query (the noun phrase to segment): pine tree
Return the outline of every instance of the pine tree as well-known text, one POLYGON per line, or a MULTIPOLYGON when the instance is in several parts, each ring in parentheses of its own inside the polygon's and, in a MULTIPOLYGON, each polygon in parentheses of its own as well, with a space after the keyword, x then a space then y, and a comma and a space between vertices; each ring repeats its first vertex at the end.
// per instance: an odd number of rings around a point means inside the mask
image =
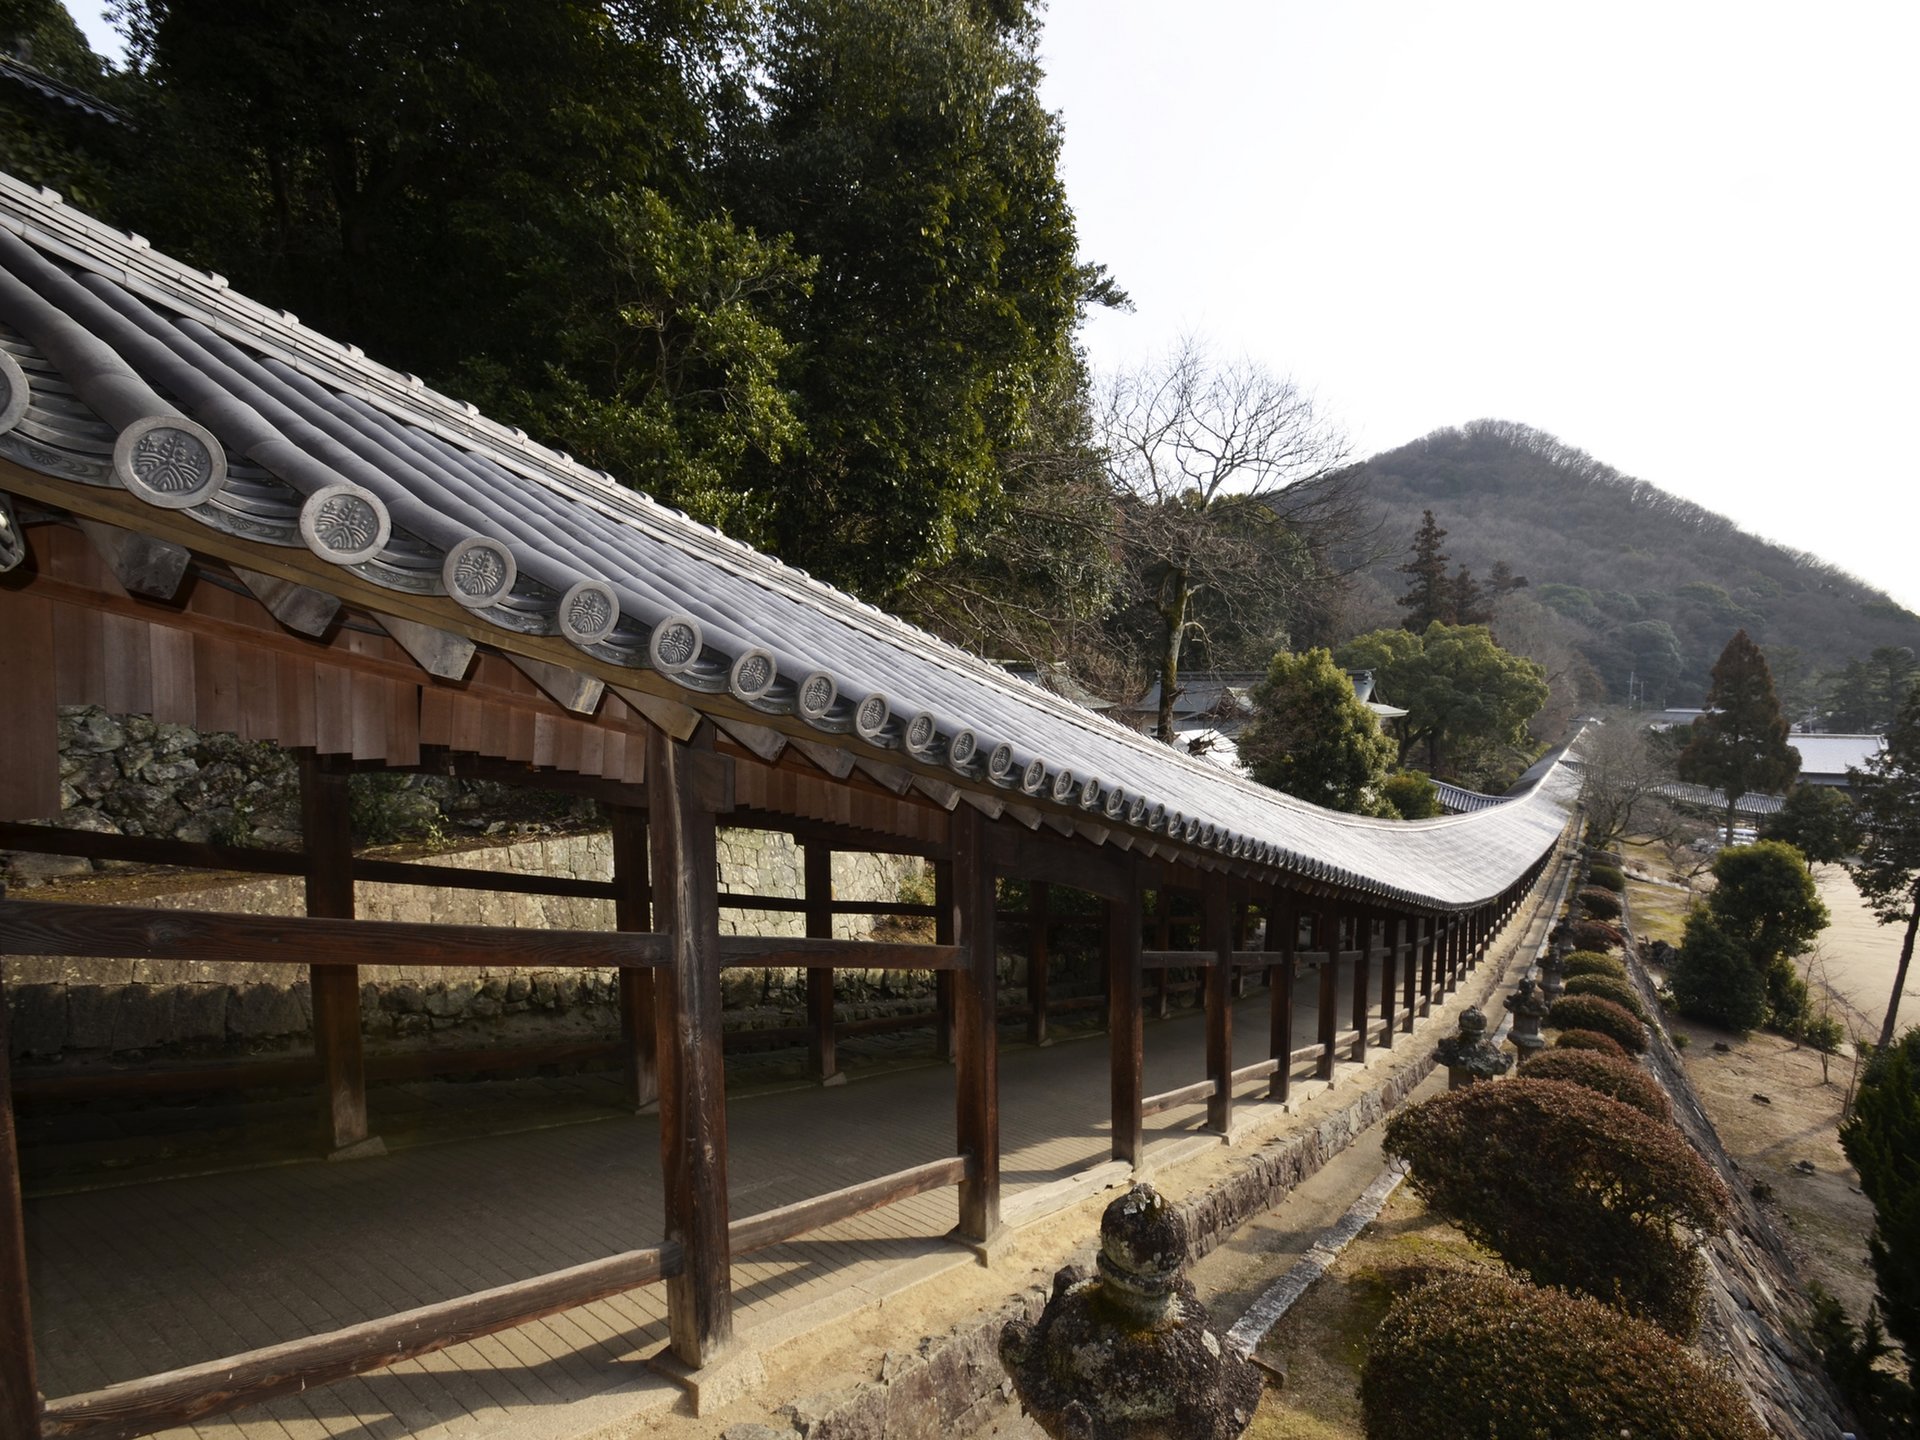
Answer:
POLYGON ((1450 583, 1452 615, 1447 618, 1447 623, 1459 625, 1489 624, 1492 619, 1489 597, 1466 566, 1460 566, 1450 583))
POLYGON ((1751 793, 1784 793, 1799 773, 1799 756, 1787 741, 1788 730, 1764 655, 1743 628, 1731 639, 1713 668, 1706 712, 1694 725, 1691 740, 1677 760, 1681 779, 1721 789, 1726 799, 1726 835, 1732 844, 1738 800, 1751 793))
POLYGON ((1408 590, 1397 603, 1409 612, 1402 625, 1411 632, 1422 633, 1436 620, 1451 623, 1455 611, 1453 583, 1448 574, 1448 557, 1440 546, 1447 532, 1437 525, 1432 510, 1427 510, 1412 545, 1412 559, 1398 569, 1411 577, 1408 590))
POLYGON ((1876 1225, 1869 1247, 1887 1329, 1907 1348, 1910 1381, 1920 1382, 1920 1260, 1920 1085, 1915 1063, 1920 1060, 1920 1030, 1908 1030, 1897 1046, 1884 1042, 1866 1071, 1852 1113, 1839 1131, 1843 1148, 1860 1175, 1861 1187, 1875 1207, 1876 1225))
POLYGON ((1898 1003, 1906 980, 1920 926, 1920 686, 1907 696, 1883 749, 1864 769, 1849 769, 1849 783, 1856 801, 1856 816, 1864 836, 1859 860, 1851 867, 1855 884, 1883 924, 1905 923, 1906 927, 1892 992, 1880 1039, 1883 1048, 1892 1042, 1898 1003))

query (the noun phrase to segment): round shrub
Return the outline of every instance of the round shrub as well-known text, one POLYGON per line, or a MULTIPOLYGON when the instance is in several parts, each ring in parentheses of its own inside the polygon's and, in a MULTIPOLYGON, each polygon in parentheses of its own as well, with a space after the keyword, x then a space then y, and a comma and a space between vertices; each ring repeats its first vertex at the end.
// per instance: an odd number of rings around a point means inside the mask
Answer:
POLYGON ((1708 911, 1698 909, 1687 918, 1683 943, 1667 973, 1675 1004, 1682 1015, 1743 1033, 1758 1027, 1767 1015, 1767 977, 1754 964, 1746 948, 1720 928, 1708 911))
POLYGON ((1556 1029, 1586 1029, 1610 1036, 1630 1054, 1644 1053, 1647 1043, 1644 1026, 1636 1016, 1613 1001, 1590 995, 1563 995, 1548 1011, 1547 1024, 1556 1029))
POLYGON ((1648 1019, 1646 1008, 1637 991, 1629 981, 1606 975, 1584 975, 1570 978, 1565 983, 1565 995, 1596 996, 1619 1005, 1644 1024, 1648 1019))
POLYGON ((1623 905, 1618 896, 1603 888, 1590 886, 1579 891, 1578 898, 1588 917, 1610 922, 1617 919, 1622 915, 1623 905))
POLYGON ((1574 1028, 1561 1031, 1555 1038, 1554 1045, 1555 1050, 1564 1050, 1597 1053, 1625 1060, 1630 1059, 1627 1051, 1619 1042, 1608 1035, 1585 1029, 1574 1028))
POLYGON ((1625 887, 1625 876, 1623 870, 1616 866, 1597 864, 1589 868, 1587 879, 1589 884, 1617 893, 1623 892, 1625 887))
POLYGON ((1549 1080, 1518 1078, 1459 1089, 1395 1114, 1384 1133, 1386 1150, 1411 1162, 1410 1183, 1428 1205, 1538 1283, 1569 1287, 1646 1319, 1682 1339, 1693 1334, 1704 1294, 1703 1265, 1684 1226, 1707 1227, 1720 1223, 1728 1204, 1725 1188, 1675 1127, 1579 1085, 1549 1080))
POLYGON ((1671 1105, 1655 1079, 1628 1059, 1596 1051, 1567 1048, 1542 1051, 1522 1063, 1516 1072, 1517 1076, 1577 1084, 1628 1105, 1658 1120, 1671 1121, 1671 1105))
POLYGON ((1504 1277, 1462 1270, 1425 1283, 1396 1300, 1371 1338, 1359 1388, 1368 1440, 1532 1440, 1536 1437, 1631 1435, 1637 1440, 1763 1440, 1764 1435, 1742 1393, 1663 1331, 1580 1296, 1526 1285, 1504 1277))
POLYGON ((1569 928, 1569 937, 1576 949, 1603 952, 1620 949, 1624 939, 1623 933, 1618 926, 1604 921, 1587 919, 1574 922, 1569 928))
POLYGON ((1562 972, 1565 977, 1570 978, 1581 975, 1605 975, 1624 980, 1629 976, 1624 962, 1615 956, 1593 951, 1576 950, 1570 953, 1562 963, 1562 972))

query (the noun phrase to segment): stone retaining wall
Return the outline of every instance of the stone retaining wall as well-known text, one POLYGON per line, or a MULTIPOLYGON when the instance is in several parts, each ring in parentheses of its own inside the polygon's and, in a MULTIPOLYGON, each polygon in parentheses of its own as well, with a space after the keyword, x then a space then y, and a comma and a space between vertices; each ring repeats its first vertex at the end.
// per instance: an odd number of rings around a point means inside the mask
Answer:
MULTIPOLYGON (((30 1060, 128 1055, 219 1055, 302 1048, 310 1043, 311 1001, 303 966, 27 957, 8 962, 12 1054, 30 1060)), ((362 1027, 371 1043, 410 1043, 460 1030, 516 1042, 568 1034, 616 1034, 614 972, 515 968, 453 969, 409 965, 398 956, 396 965, 362 968, 362 1027)), ((355 887, 360 918, 390 921, 596 930, 613 928, 611 901, 365 883, 355 887)), ((158 893, 128 897, 133 877, 115 875, 59 881, 59 898, 84 901, 96 885, 113 884, 115 901, 158 908, 294 916, 304 912, 304 882, 296 877, 231 878, 183 889, 178 880, 153 881, 158 893)), ((611 878, 611 839, 605 831, 528 840, 424 858, 478 870, 601 880, 611 878)), ((790 836, 778 832, 729 830, 719 836, 721 890, 798 900, 803 886, 801 857, 790 836)), ((727 1005, 750 1023, 797 1023, 805 987, 798 971, 726 971, 727 1005)), ((907 857, 836 853, 832 873, 838 899, 891 902, 924 874, 923 862, 907 857)), ((800 914, 723 908, 724 934, 800 935, 805 929, 800 914)), ((931 986, 920 977, 841 972, 839 989, 851 1002, 876 989, 901 997, 931 986)), ((841 938, 869 938, 876 924, 869 916, 841 916, 834 927, 841 938)))

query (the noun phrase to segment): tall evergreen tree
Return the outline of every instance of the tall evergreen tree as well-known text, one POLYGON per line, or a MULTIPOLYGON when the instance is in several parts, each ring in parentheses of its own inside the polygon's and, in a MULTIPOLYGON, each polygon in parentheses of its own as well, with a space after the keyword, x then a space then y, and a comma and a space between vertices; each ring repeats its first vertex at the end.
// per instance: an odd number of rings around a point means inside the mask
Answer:
POLYGON ((1883 924, 1905 923, 1903 942, 1880 1040, 1883 1049, 1893 1041, 1898 1006, 1920 930, 1920 687, 1910 692, 1889 734, 1887 746, 1863 768, 1849 770, 1849 782, 1856 801, 1855 815, 1864 836, 1860 854, 1852 869, 1855 884, 1883 924))
POLYGON ((1888 1331, 1907 1349, 1909 1379, 1920 1395, 1920 1029, 1909 1029, 1896 1045, 1884 1039, 1863 1077, 1853 1111, 1840 1129, 1841 1144, 1861 1177, 1861 1187, 1874 1206, 1877 1224, 1868 1244, 1888 1331))
POLYGON ((1405 629, 1421 634, 1435 621, 1450 623, 1455 610, 1455 597, 1448 569, 1448 557, 1440 545, 1448 532, 1438 525, 1431 510, 1427 510, 1412 544, 1412 558, 1398 569, 1410 577, 1408 589, 1396 602, 1409 612, 1402 623, 1405 629))
POLYGON ((1249 771, 1259 782, 1332 810, 1390 816, 1399 813, 1384 801, 1383 788, 1399 747, 1380 732, 1377 717, 1357 698, 1352 681, 1327 650, 1315 648, 1298 654, 1276 653, 1265 678, 1253 693, 1255 719, 1241 740, 1239 751, 1249 771))
POLYGON ((1726 841, 1733 842, 1738 800, 1750 793, 1784 793, 1799 773, 1799 756, 1788 742, 1789 729, 1773 687, 1770 671, 1761 651, 1742 628, 1730 640, 1715 665, 1705 713, 1694 724, 1689 742, 1678 758, 1678 773, 1683 780, 1720 789, 1726 799, 1726 841))

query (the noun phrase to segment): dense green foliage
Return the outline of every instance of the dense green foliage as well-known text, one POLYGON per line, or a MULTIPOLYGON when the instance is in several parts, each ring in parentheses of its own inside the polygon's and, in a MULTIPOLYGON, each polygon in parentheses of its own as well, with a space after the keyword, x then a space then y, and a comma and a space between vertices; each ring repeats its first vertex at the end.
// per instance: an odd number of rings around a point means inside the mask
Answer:
POLYGON ((1520 1077, 1577 1084, 1625 1104, 1659 1120, 1671 1120, 1671 1104, 1653 1077, 1629 1060, 1594 1051, 1570 1048, 1545 1050, 1523 1061, 1515 1074, 1520 1077))
POLYGON ((1581 1052, 1592 1052, 1625 1060, 1629 1058, 1628 1051, 1612 1036, 1592 1030, 1577 1028, 1562 1029, 1556 1036, 1553 1045, 1553 1049, 1581 1052))
POLYGON ((1588 884, 1616 893, 1623 893, 1625 886, 1625 872, 1617 865, 1595 863, 1589 867, 1587 876, 1588 884))
MULTIPOLYGON (((1505 644, 1545 658, 1547 652, 1520 645, 1522 626, 1550 641, 1560 657, 1551 668, 1591 676, 1599 688, 1580 703, 1635 702, 1646 709, 1703 703, 1711 664, 1735 628, 1762 635, 1783 696, 1795 717, 1828 704, 1821 669, 1841 670, 1849 656, 1872 668, 1875 652, 1920 651, 1920 619, 1865 583, 1817 559, 1746 534, 1728 519, 1618 471, 1547 434, 1510 421, 1486 420, 1442 430, 1370 459, 1363 480, 1388 536, 1412 536, 1428 509, 1447 530, 1451 559, 1485 575, 1503 558, 1533 583, 1496 607, 1494 628, 1505 644)), ((1378 624, 1398 622, 1404 550, 1371 560, 1354 603, 1378 624)), ((1870 728, 1864 712, 1834 714, 1829 729, 1870 728)))
POLYGON ((1682 780, 1718 789, 1725 796, 1725 833, 1729 844, 1733 840, 1738 799, 1750 793, 1785 793, 1799 771, 1799 755, 1788 742, 1788 725, 1779 703, 1765 657, 1743 628, 1735 633, 1714 665, 1706 711, 1694 722, 1686 745, 1677 758, 1676 771, 1682 780))
POLYGON ((1648 1018, 1645 1006, 1634 986, 1627 980, 1607 975, 1590 974, 1573 976, 1566 980, 1564 993, 1569 996, 1593 996, 1616 1003, 1644 1023, 1648 1018))
POLYGON ((1883 1049, 1892 1043, 1901 992, 1906 982, 1920 925, 1920 686, 1908 694, 1884 749, 1866 768, 1848 771, 1863 838, 1858 860, 1852 867, 1854 882, 1882 924, 1905 924, 1904 936, 1880 1042, 1883 1049))
POLYGON ((1583 919, 1570 924, 1568 934, 1572 943, 1581 949, 1602 952, 1620 948, 1623 943, 1623 934, 1619 927, 1609 922, 1595 919, 1583 919))
POLYGON ((1763 979, 1768 1022, 1787 1029, 1805 1018, 1808 990, 1791 962, 1827 924, 1830 916, 1802 855, 1781 841, 1761 841, 1751 845, 1726 848, 1715 859, 1712 870, 1717 884, 1707 897, 1707 911, 1720 933, 1741 947, 1751 968, 1763 979))
POLYGON ((1474 788, 1502 786, 1535 754, 1526 726, 1549 697, 1545 670, 1537 663, 1501 649, 1485 625, 1455 626, 1436 621, 1418 635, 1404 630, 1375 631, 1349 642, 1337 652, 1340 663, 1349 668, 1374 670, 1380 695, 1410 713, 1394 723, 1401 735, 1403 755, 1423 746, 1429 773, 1458 780, 1474 788))
POLYGON ((1617 956, 1595 951, 1575 950, 1568 954, 1562 962, 1562 973, 1568 978, 1584 975, 1605 975, 1625 980, 1629 976, 1624 962, 1617 956))
POLYGON ((1312 649, 1300 654, 1276 653, 1264 679, 1253 692, 1254 718, 1238 745, 1243 762, 1256 781, 1329 809, 1375 815, 1391 813, 1382 791, 1398 747, 1380 732, 1377 717, 1357 698, 1352 681, 1326 649, 1312 649))
POLYGON ((1560 1030, 1589 1030, 1608 1036, 1626 1051, 1635 1054, 1644 1053, 1647 1043, 1645 1029, 1640 1019, 1631 1012, 1613 1001, 1590 995, 1566 994, 1553 1003, 1546 1019, 1547 1025, 1560 1030))
POLYGON ((1588 916, 1604 921, 1615 921, 1622 915, 1623 903, 1617 894, 1603 886, 1587 886, 1579 892, 1577 898, 1588 916))
POLYGON ((1443 813, 1436 787, 1428 775, 1416 770, 1401 770, 1389 776, 1382 790, 1383 796, 1400 819, 1410 820, 1432 818, 1443 813))
POLYGON ((1723 1187, 1675 1127, 1579 1085, 1549 1080, 1518 1078, 1456 1090, 1393 1115, 1385 1131, 1385 1149, 1411 1163, 1410 1184, 1426 1203, 1538 1283, 1567 1286, 1640 1316, 1683 1338, 1693 1334, 1703 1296, 1703 1271, 1685 1227, 1708 1227, 1722 1218, 1728 1201, 1723 1187))
POLYGON ((1739 1032, 1756 1029, 1767 1017, 1767 987, 1765 974, 1753 964, 1745 947, 1721 929, 1709 911, 1699 908, 1688 916, 1682 943, 1667 977, 1677 1006, 1681 1014, 1739 1032))
POLYGON ((1371 1338, 1359 1389, 1368 1440, 1586 1440, 1598 1436, 1632 1436, 1636 1440, 1762 1440, 1765 1434, 1738 1388, 1665 1332, 1585 1297, 1464 1270, 1436 1277, 1396 1300, 1371 1338))
POLYGON ((1920 1027, 1907 1030, 1895 1044, 1877 1049, 1863 1076, 1853 1109, 1839 1131, 1843 1148, 1859 1173, 1862 1189, 1875 1206, 1876 1224, 1869 1247, 1887 1328, 1907 1351, 1910 1380, 1920 1387, 1920 1027))
POLYGON ((1759 838, 1784 842, 1801 852, 1810 863, 1836 863, 1850 856, 1859 844, 1860 834, 1853 803, 1842 789, 1830 786, 1798 784, 1789 791, 1780 810, 1762 821, 1759 838))
MULTIPOLYGON (((133 140, 129 131, 81 107, 40 94, 21 84, 0 84, 0 167, 24 181, 52 188, 80 207, 97 211, 109 198, 113 171, 124 162, 133 140)), ((111 104, 117 90, 66 9, 56 0, 0 0, 0 45, 50 79, 111 104)))

